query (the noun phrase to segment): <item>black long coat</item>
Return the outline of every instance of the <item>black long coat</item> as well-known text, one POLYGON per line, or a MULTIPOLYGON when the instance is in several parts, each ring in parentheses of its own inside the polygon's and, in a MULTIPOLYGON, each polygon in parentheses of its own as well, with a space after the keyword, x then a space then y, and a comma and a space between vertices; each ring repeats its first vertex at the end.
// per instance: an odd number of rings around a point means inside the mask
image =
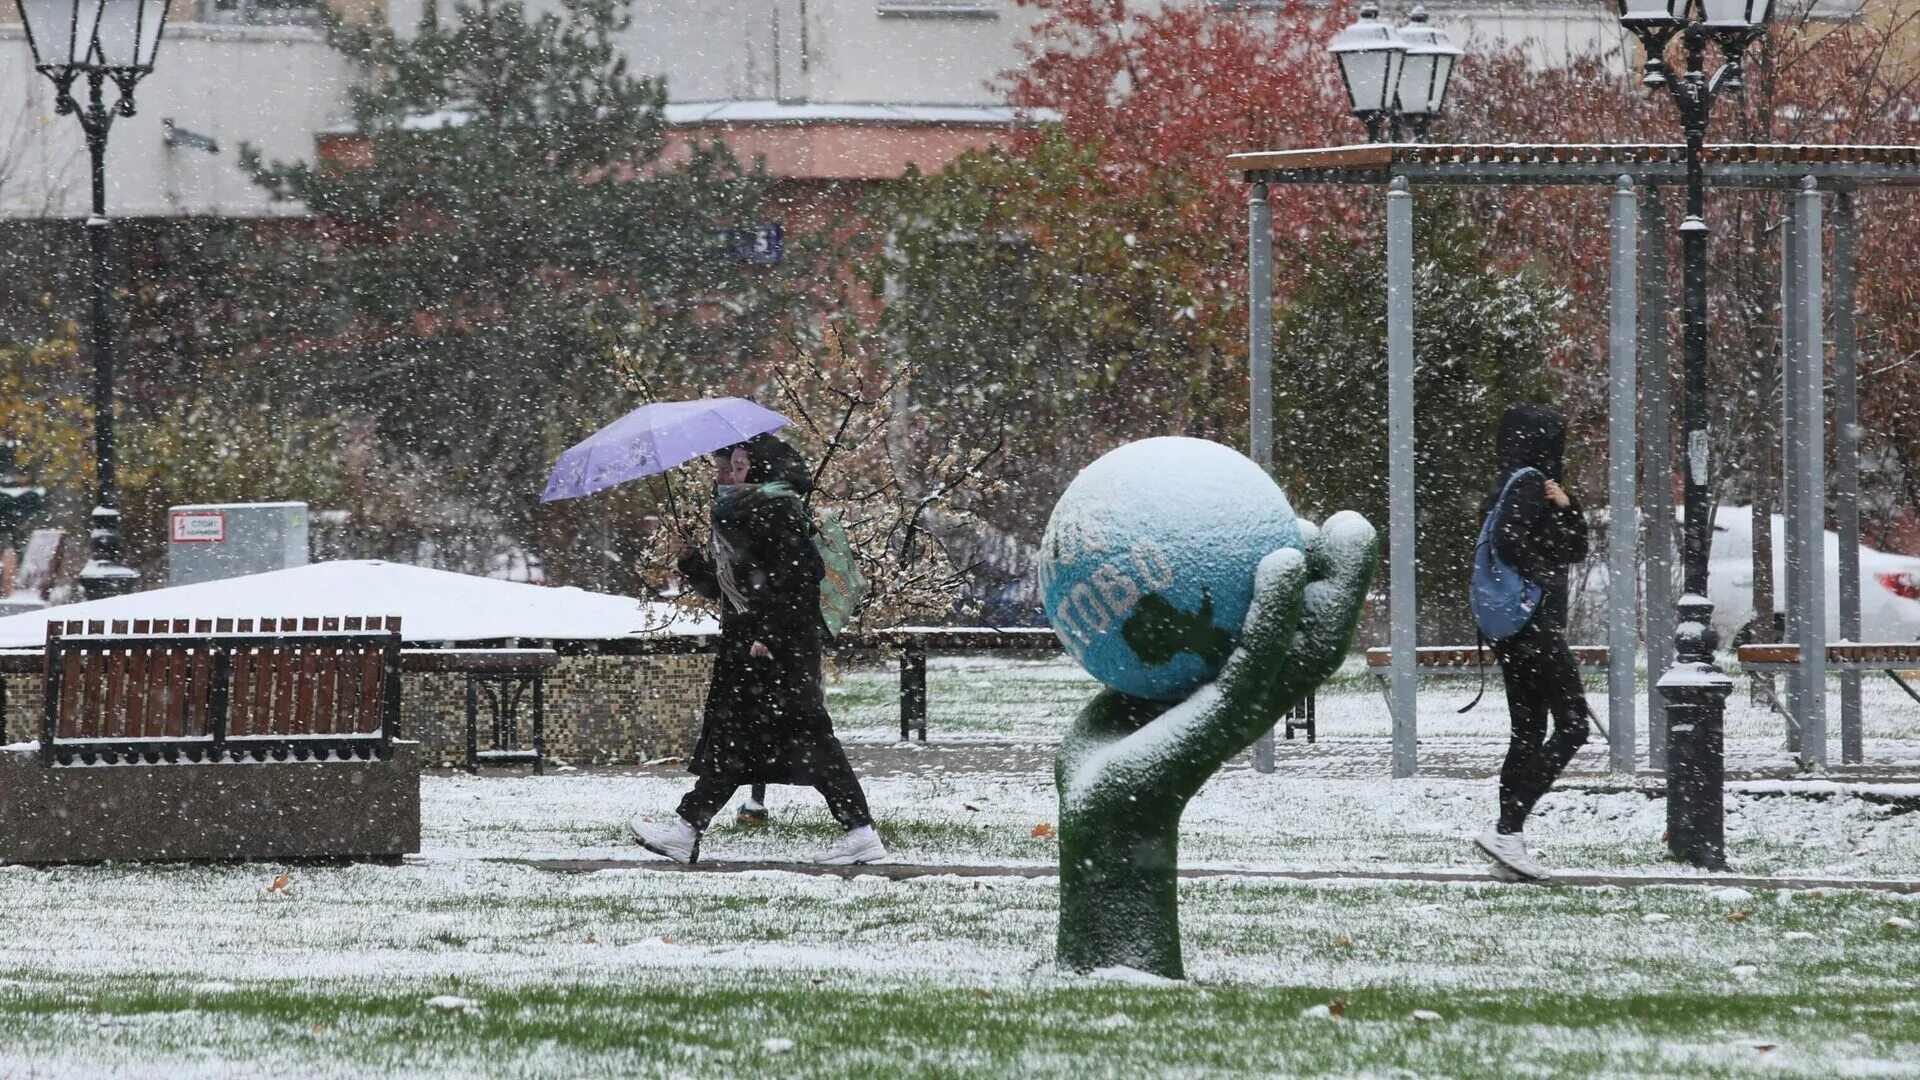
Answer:
POLYGON ((680 559, 680 570, 693 590, 721 604, 721 635, 705 707, 702 732, 688 770, 697 775, 729 778, 741 783, 814 784, 825 763, 841 755, 823 699, 821 676, 823 637, 819 601, 823 564, 812 542, 807 509, 791 486, 746 484, 715 501, 715 555, 693 554, 680 559), (713 558, 728 558, 736 599, 726 596, 713 558), (749 648, 758 640, 773 653, 770 658, 753 658, 749 648))

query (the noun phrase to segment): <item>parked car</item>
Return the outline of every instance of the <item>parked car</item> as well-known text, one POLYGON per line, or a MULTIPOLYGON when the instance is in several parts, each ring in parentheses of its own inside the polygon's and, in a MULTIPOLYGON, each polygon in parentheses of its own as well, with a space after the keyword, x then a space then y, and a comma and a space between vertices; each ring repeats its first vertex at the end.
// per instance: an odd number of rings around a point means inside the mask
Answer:
MULTIPOLYGON (((1750 640, 1754 624, 1751 509, 1745 506, 1720 508, 1716 515, 1714 534, 1709 555, 1709 599, 1714 603, 1714 621, 1724 647, 1734 647, 1750 640)), ((1863 545, 1860 551, 1862 642, 1902 642, 1920 639, 1920 558, 1882 552, 1863 545)), ((1607 580, 1605 544, 1597 541, 1574 601, 1573 623, 1575 640, 1597 644, 1605 641, 1607 580)), ((1825 533, 1826 638, 1831 641, 1839 640, 1839 540, 1836 532, 1825 533)), ((1784 633, 1785 584, 1784 575, 1785 525, 1780 515, 1773 515, 1774 616, 1777 632, 1784 633)), ((1676 595, 1681 574, 1676 557, 1675 580, 1676 595)))
MULTIPOLYGON (((1861 640, 1875 642, 1920 640, 1920 558, 1882 552, 1863 545, 1860 550, 1861 640)), ((1723 507, 1716 513, 1714 536, 1710 551, 1709 598, 1715 604, 1715 621, 1724 641, 1734 643, 1755 619, 1752 595, 1752 513, 1748 507, 1723 507)), ((1825 532, 1825 575, 1826 637, 1830 641, 1839 639, 1839 537, 1834 531, 1825 532)), ((1772 539, 1776 629, 1784 630, 1785 588, 1784 566, 1785 528, 1781 515, 1774 515, 1772 539)))

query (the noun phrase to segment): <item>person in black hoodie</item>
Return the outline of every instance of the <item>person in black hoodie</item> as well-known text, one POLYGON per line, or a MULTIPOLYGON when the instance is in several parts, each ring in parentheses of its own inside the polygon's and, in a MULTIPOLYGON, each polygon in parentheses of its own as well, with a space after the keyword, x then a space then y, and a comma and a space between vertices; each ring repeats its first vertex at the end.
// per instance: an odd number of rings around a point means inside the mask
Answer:
POLYGON ((1491 645, 1500 663, 1511 719, 1511 739, 1500 777, 1498 822, 1475 839, 1476 846, 1499 866, 1522 878, 1541 881, 1550 874, 1526 849, 1521 833, 1527 816, 1587 739, 1591 715, 1575 660, 1566 641, 1569 566, 1587 558, 1589 529, 1578 505, 1562 487, 1566 423, 1556 411, 1540 404, 1510 406, 1500 418, 1496 444, 1498 482, 1485 510, 1500 515, 1494 532, 1494 551, 1526 580, 1542 588, 1541 601, 1521 631, 1491 645), (1508 491, 1508 480, 1523 472, 1508 491))
POLYGON ((714 454, 717 473, 710 554, 682 549, 677 566, 690 588, 720 604, 720 635, 699 739, 688 769, 699 779, 680 803, 675 820, 662 824, 636 817, 631 828, 642 847, 687 864, 697 860, 700 834, 742 784, 793 784, 815 786, 846 833, 835 847, 817 856, 815 861, 840 864, 869 862, 886 857, 860 785, 835 733, 822 696, 821 673, 824 629, 820 613, 821 558, 813 544, 805 494, 813 489, 807 467, 796 451, 773 435, 760 435, 714 454))

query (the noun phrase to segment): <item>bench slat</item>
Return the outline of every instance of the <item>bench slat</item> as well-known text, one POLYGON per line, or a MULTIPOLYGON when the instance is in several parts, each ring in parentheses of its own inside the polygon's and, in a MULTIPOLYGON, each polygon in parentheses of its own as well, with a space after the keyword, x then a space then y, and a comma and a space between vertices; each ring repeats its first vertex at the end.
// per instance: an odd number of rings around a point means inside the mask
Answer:
POLYGON ((357 733, 377 732, 383 699, 383 679, 384 671, 383 658, 377 650, 363 650, 360 660, 362 675, 360 680, 357 722, 353 730, 357 733))

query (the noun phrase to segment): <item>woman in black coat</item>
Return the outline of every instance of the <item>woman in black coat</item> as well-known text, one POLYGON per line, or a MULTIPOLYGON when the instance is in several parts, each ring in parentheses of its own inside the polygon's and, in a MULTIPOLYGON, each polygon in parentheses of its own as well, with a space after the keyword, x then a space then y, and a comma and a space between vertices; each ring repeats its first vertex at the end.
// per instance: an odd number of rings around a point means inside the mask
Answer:
POLYGON ((1491 645, 1500 662, 1510 715, 1511 739, 1501 774, 1498 823, 1475 839, 1476 846, 1499 866, 1521 878, 1546 879, 1550 873, 1528 853, 1521 835, 1525 819, 1586 740, 1591 716, 1576 662, 1566 642, 1569 567, 1586 559, 1589 545, 1588 527, 1579 506, 1562 488, 1566 425, 1558 413, 1546 406, 1526 404, 1510 407, 1501 417, 1496 443, 1498 483, 1485 511, 1500 514, 1493 535, 1493 550, 1526 580, 1542 588, 1540 602, 1522 630, 1491 645))
POLYGON ((871 862, 887 854, 872 824, 862 789, 834 732, 823 698, 821 668, 824 631, 819 610, 823 566, 811 536, 811 520, 804 499, 812 487, 808 470, 796 450, 769 434, 715 453, 717 473, 710 554, 684 550, 677 563, 685 580, 696 592, 719 603, 721 635, 704 712, 702 732, 688 770, 699 778, 679 805, 677 819, 663 825, 636 818, 632 829, 643 847, 682 862, 696 860, 700 834, 742 784, 792 784, 816 787, 847 835, 815 861, 840 864, 871 862))

